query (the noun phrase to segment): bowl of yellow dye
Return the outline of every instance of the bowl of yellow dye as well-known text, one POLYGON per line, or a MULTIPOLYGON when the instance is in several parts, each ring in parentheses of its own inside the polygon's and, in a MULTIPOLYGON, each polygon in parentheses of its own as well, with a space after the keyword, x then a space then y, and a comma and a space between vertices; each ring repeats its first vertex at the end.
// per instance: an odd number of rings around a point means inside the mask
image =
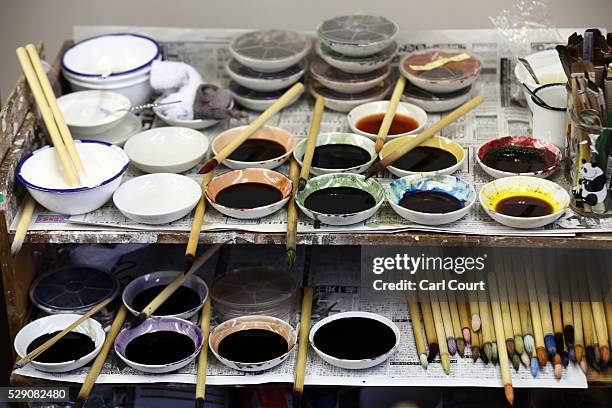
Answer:
POLYGON ((502 224, 513 228, 530 229, 543 227, 554 222, 561 217, 569 206, 570 197, 566 190, 557 184, 549 180, 526 176, 515 176, 495 180, 485 185, 479 193, 479 200, 485 212, 493 219, 502 224))

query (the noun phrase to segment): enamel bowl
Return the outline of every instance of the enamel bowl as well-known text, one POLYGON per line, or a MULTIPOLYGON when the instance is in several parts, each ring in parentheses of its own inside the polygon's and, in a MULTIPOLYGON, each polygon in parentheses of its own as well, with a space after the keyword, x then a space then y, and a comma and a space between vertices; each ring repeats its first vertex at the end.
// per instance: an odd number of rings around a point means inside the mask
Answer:
POLYGON ((337 53, 323 43, 318 42, 316 48, 316 52, 326 63, 335 68, 344 72, 354 74, 363 74, 372 72, 388 66, 397 51, 398 46, 395 41, 385 49, 377 53, 371 55, 360 57, 352 57, 337 53))
POLYGON ((242 86, 256 91, 265 92, 270 92, 288 88, 299 80, 303 75, 306 69, 306 64, 301 61, 295 65, 289 67, 283 71, 275 72, 259 72, 241 64, 236 60, 232 59, 225 64, 225 69, 230 78, 242 86))
POLYGON ((86 82, 67 76, 66 77, 72 91, 85 91, 89 90, 106 91, 113 91, 127 97, 133 106, 144 104, 149 102, 153 94, 153 90, 149 81, 149 73, 145 75, 139 76, 115 83, 105 79, 97 79, 97 82, 86 82))
POLYGON ((165 373, 175 371, 191 363, 198 355, 204 343, 203 333, 199 327, 189 321, 173 317, 150 317, 134 329, 124 328, 117 336, 115 340, 114 347, 116 354, 129 366, 137 370, 148 373, 165 373), (184 359, 167 364, 152 365, 133 362, 127 358, 125 352, 129 343, 137 337, 144 334, 159 331, 173 331, 189 336, 193 342, 195 350, 191 355, 184 359))
POLYGON ((541 178, 546 178, 553 174, 561 164, 562 156, 560 149, 551 143, 543 139, 534 138, 529 136, 506 136, 493 139, 481 145, 476 153, 476 160, 484 172, 497 179, 500 178, 520 175, 525 176, 533 176, 541 178), (491 148, 498 148, 511 145, 514 146, 533 147, 539 150, 545 155, 548 167, 543 171, 523 173, 514 173, 501 170, 488 166, 482 162, 485 155, 491 148))
POLYGON ((320 59, 312 61, 309 67, 309 72, 312 77, 324 86, 338 92, 345 93, 359 93, 375 87, 384 81, 389 75, 391 70, 388 65, 367 73, 361 74, 354 74, 345 72, 333 67, 320 59))
POLYGON ((285 361, 295 346, 297 339, 297 334, 293 327, 286 322, 275 317, 259 315, 252 315, 235 318, 228 320, 215 327, 209 337, 209 345, 210 349, 216 358, 223 364, 233 369, 246 372, 261 371, 267 370, 276 366, 285 361), (271 360, 253 363, 233 361, 223 357, 218 353, 219 345, 224 338, 233 333, 244 330, 252 330, 257 329, 269 330, 277 333, 284 337, 288 344, 288 348, 287 352, 280 356, 271 360))
POLYGON ((324 224, 338 226, 342 226, 354 224, 362 222, 374 215, 380 208, 384 200, 385 195, 384 188, 377 182, 371 178, 366 181, 364 176, 350 173, 332 173, 315 177, 309 180, 303 190, 296 193, 296 202, 298 206, 304 214, 315 221, 324 224), (310 210, 305 207, 304 203, 307 197, 315 191, 334 187, 352 187, 364 190, 368 192, 375 198, 376 204, 371 208, 367 210, 355 213, 339 214, 326 214, 310 210))
MULTIPOLYGON (((48 316, 32 321, 20 330, 14 340, 14 348, 17 355, 21 358, 27 355, 27 349, 30 343, 42 335, 63 330, 82 316, 78 314, 58 314, 48 316)), ((57 363, 44 363, 33 360, 30 364, 38 370, 46 372, 55 372, 53 373, 65 372, 77 369, 86 365, 94 359, 100 351, 105 339, 105 333, 100 323, 90 317, 72 330, 72 331, 84 334, 88 336, 93 340, 95 347, 93 351, 86 355, 76 360, 57 363)))
POLYGON ((476 201, 476 193, 473 187, 468 183, 454 176, 439 174, 416 174, 409 176, 400 178, 392 182, 387 189, 387 200, 390 204, 393 210, 404 219, 418 224, 435 226, 454 222, 462 218, 468 214, 476 201), (432 191, 444 193, 451 195, 459 200, 463 203, 463 207, 459 210, 447 213, 427 213, 411 210, 400 206, 399 203, 405 195, 414 192, 422 192, 424 191, 432 191))
MULTIPOLYGON (((371 102, 360 105, 352 109, 347 115, 347 119, 352 132, 372 138, 372 139, 376 139, 377 135, 365 132, 359 129, 357 125, 360 120, 365 117, 376 114, 385 114, 389 106, 389 101, 379 101, 375 102, 371 102)), ((400 102, 397 107, 396 114, 401 114, 415 119, 420 126, 412 131, 395 135, 388 135, 388 139, 396 138, 407 135, 419 133, 426 125, 428 117, 426 112, 421 107, 404 102, 400 102)))
MULTIPOLYGON (((369 166, 373 164, 377 156, 375 148, 375 143, 367 137, 355 134, 349 133, 332 132, 319 134, 314 147, 333 144, 355 145, 364 149, 370 154, 370 160, 358 166, 344 169, 331 169, 311 166, 310 173, 316 176, 333 173, 363 173, 369 166)), ((299 142, 294 151, 294 157, 301 168, 307 144, 307 138, 299 142)))
MULTIPOLYGON (((158 108, 153 108, 153 110, 158 118, 159 118, 165 123, 170 126, 188 128, 196 130, 200 130, 212 127, 216 125, 222 121, 219 119, 193 119, 189 120, 185 119, 179 119, 171 118, 162 113, 158 108)), ((233 109, 234 105, 233 99, 227 109, 233 109)))
MULTIPOLYGON (((260 168, 265 169, 273 169, 283 164, 291 155, 295 147, 295 137, 288 131, 281 128, 270 126, 263 126, 250 136, 248 139, 265 140, 273 141, 283 146, 285 150, 284 154, 278 157, 263 161, 256 162, 252 162, 233 160, 228 158, 223 160, 222 164, 232 169, 260 168)), ((211 148, 213 155, 215 155, 231 142, 244 130, 249 126, 241 126, 227 130, 214 138, 211 148)))
POLYGON ((139 118, 135 114, 128 112, 122 120, 115 126, 108 130, 96 135, 90 136, 82 136, 76 133, 72 133, 73 139, 97 140, 119 146, 123 146, 131 137, 140 132, 142 128, 142 124, 139 118))
POLYGON ((61 111, 65 121, 72 134, 77 134, 81 136, 91 136, 104 133, 116 126, 125 118, 131 106, 130 100, 125 95, 110 91, 92 91, 94 90, 69 93, 58 98, 57 102, 61 111))
POLYGON ((124 216, 134 221, 145 224, 163 224, 175 221, 189 214, 199 201, 202 193, 200 185, 195 181, 188 177, 181 175, 169 173, 157 173, 136 177, 126 182, 119 187, 113 196, 114 204, 124 216))
MULTIPOLYGON (((448 151, 455 156, 457 163, 450 167, 433 172, 414 172, 401 169, 392 165, 387 166, 387 169, 393 174, 399 177, 403 177, 416 174, 423 174, 430 173, 445 174, 449 175, 455 172, 462 167, 466 157, 464 148, 458 143, 450 139, 436 135, 421 143, 420 146, 433 147, 448 151)), ((415 135, 410 135, 392 139, 385 143, 379 154, 381 160, 397 147, 400 144, 415 137, 415 135)))
POLYGON ((338 92, 324 86, 316 81, 311 81, 309 88, 310 94, 314 97, 322 96, 324 99, 325 107, 332 110, 345 113, 360 105, 370 102, 379 101, 385 98, 390 89, 391 84, 388 78, 375 87, 359 93, 349 94, 338 92))
MULTIPOLYGON (((554 83, 563 83, 567 82, 567 78, 559 58, 558 52, 554 49, 550 50, 542 51, 524 57, 530 64, 539 80, 540 85, 537 85, 523 64, 517 61, 514 70, 514 74, 519 83, 524 83, 532 90, 544 85, 554 83)), ((533 102, 529 93, 524 89, 522 90, 530 108, 533 108, 533 102)))
MULTIPOLYGON (((246 108, 255 111, 264 111, 268 108, 285 93, 287 89, 269 92, 261 92, 252 90, 244 87, 234 81, 230 81, 229 90, 233 98, 237 103, 246 108)), ((298 101, 301 97, 304 91, 303 90, 295 96, 287 105, 287 107, 298 101)))
MULTIPOLYGON (((397 325, 387 318, 374 313, 355 311, 337 313, 329 316, 321 320, 314 325, 310 331, 309 338, 310 345, 315 351, 319 357, 331 365, 345 369, 363 369, 373 367, 385 361, 395 353, 400 343, 401 334, 397 325), (340 319, 347 318, 353 318, 355 317, 366 318, 375 320, 380 322, 392 329, 396 337, 396 343, 389 351, 375 358, 369 359, 352 360, 346 359, 341 359, 327 354, 318 349, 314 343, 314 336, 319 329, 330 322, 340 319)), ((350 341, 350 339, 345 340, 350 341)))
POLYGON ((208 150, 209 146, 208 138, 200 132, 189 128, 173 127, 158 127, 136 134, 127 141, 124 148, 126 153, 136 168, 148 173, 182 173, 192 168, 201 161, 208 150))
MULTIPOLYGON (((140 310, 135 310, 133 306, 133 302, 137 295, 150 288, 156 286, 164 286, 168 284, 180 274, 183 273, 179 271, 159 271, 142 275, 132 280, 125 288, 122 295, 122 300, 127 309, 135 316, 139 314, 140 310)), ((206 301, 209 292, 206 283, 199 277, 195 275, 191 275, 181 286, 189 288, 196 292, 199 296, 200 300, 200 304, 196 307, 176 315, 163 315, 166 317, 174 317, 184 319, 190 319, 199 311, 206 301)), ((154 312, 153 316, 161 316, 154 312)))
POLYGON ((63 169, 58 162, 54 148, 48 145, 26 155, 19 162, 16 169, 16 177, 28 190, 34 199, 42 206, 55 213, 70 215, 84 214, 98 209, 108 201, 119 186, 123 176, 129 165, 129 158, 121 148, 105 142, 88 140, 76 140, 75 145, 87 174, 81 181, 81 185, 72 188, 66 180, 63 169))
POLYGON ((399 31, 399 26, 385 17, 365 14, 352 14, 332 18, 321 22, 317 29, 317 34, 320 40, 334 51, 341 54, 349 56, 360 57, 371 55, 379 52, 390 46, 393 42, 399 31))
POLYGON ((257 168, 247 168, 249 169, 235 170, 217 176, 212 179, 207 186, 205 192, 208 202, 218 211, 223 214, 233 218, 244 219, 256 219, 268 216, 279 210, 288 202, 292 192, 292 184, 291 180, 282 174, 272 170, 257 168), (264 206, 252 208, 231 208, 218 204, 215 200, 219 192, 231 185, 241 184, 242 183, 260 183, 272 186, 279 190, 282 194, 282 199, 275 203, 264 206))
POLYGON ((568 192, 557 184, 551 181, 535 177, 521 176, 513 176, 495 180, 485 185, 480 191, 479 196, 479 200, 485 212, 493 219, 501 224, 511 227, 525 229, 538 228, 553 223, 564 214, 569 205, 570 199, 568 192), (553 213, 545 216, 535 217, 515 217, 502 214, 495 211, 495 207, 500 200, 507 198, 512 196, 531 196, 545 200, 551 204, 553 208, 553 213))

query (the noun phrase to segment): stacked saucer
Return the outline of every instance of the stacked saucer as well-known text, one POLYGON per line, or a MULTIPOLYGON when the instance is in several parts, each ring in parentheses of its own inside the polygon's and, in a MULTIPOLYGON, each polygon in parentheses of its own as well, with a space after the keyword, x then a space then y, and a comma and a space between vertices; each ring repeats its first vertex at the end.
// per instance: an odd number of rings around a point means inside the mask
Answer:
POLYGON ((397 44, 394 40, 399 30, 398 25, 383 17, 363 14, 336 17, 322 22, 317 29, 319 40, 316 50, 319 57, 310 64, 309 73, 313 79, 309 91, 315 96, 324 96, 326 105, 329 109, 346 112, 361 104, 384 99, 390 88, 389 74, 390 70, 390 62, 397 50, 397 44))
POLYGON ((226 70, 231 79, 229 88, 234 100, 246 108, 259 111, 265 110, 281 96, 287 89, 300 80, 304 73, 306 68, 305 58, 309 53, 311 46, 310 40, 304 36, 295 32, 282 30, 262 30, 246 33, 235 37, 230 44, 229 51, 233 58, 226 63, 226 70))

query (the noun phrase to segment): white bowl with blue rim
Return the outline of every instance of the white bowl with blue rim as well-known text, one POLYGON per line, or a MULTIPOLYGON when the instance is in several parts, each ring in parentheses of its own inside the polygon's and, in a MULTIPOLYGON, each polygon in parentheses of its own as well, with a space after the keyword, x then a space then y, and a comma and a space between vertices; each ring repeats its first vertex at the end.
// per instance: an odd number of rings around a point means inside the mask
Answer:
POLYGON ((420 224, 433 226, 447 224, 457 221, 467 215, 476 201, 477 195, 472 185, 452 175, 424 173, 403 177, 392 182, 389 186, 386 191, 387 200, 394 211, 403 218, 409 221, 420 224), (446 213, 428 213, 411 210, 403 207, 399 204, 403 197, 407 194, 426 191, 439 192, 451 195, 462 203, 463 207, 458 210, 446 213))
POLYGON ((75 145, 85 169, 86 173, 77 186, 70 186, 66 178, 53 146, 47 145, 23 157, 17 165, 16 174, 17 179, 24 185, 35 200, 42 206, 53 212, 69 215, 84 214, 98 209, 108 201, 121 183, 122 177, 129 167, 129 158, 121 148, 106 142, 89 140, 76 140, 75 145))

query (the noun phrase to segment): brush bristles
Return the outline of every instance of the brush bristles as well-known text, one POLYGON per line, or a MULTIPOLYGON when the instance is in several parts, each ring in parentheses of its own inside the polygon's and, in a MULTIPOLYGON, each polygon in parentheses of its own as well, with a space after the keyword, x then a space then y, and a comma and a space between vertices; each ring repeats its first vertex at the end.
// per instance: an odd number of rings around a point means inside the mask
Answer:
POLYGON ((531 358, 528 353, 524 351, 520 356, 521 361, 522 363, 525 367, 529 367, 531 359, 531 358))
POLYGON ((473 314, 471 320, 472 331, 477 332, 480 330, 481 326, 481 319, 479 315, 475 314, 473 314))
POLYGON ((570 360, 571 361, 575 363, 577 362, 576 353, 575 347, 573 346, 569 348, 568 356, 570 360))
POLYGON ((556 354, 557 352, 555 339, 554 335, 550 334, 546 334, 548 335, 545 335, 544 340, 545 346, 547 351, 551 356, 556 354))
POLYGON ((513 406, 514 400, 514 393, 513 388, 511 384, 506 384, 504 387, 505 395, 508 402, 511 406, 513 406))
POLYGON ((575 345, 574 348, 575 349, 576 361, 581 362, 583 358, 584 354, 584 349, 583 345, 575 345))
POLYGON ((506 339, 506 347, 509 357, 511 357, 515 352, 515 344, 513 339, 506 339))
POLYGON ((595 347, 593 346, 587 346, 585 352, 587 362, 590 366, 594 366, 596 358, 595 357, 595 347))
POLYGON ((573 345, 575 340, 575 334, 574 327, 570 325, 566 325, 563 330, 564 337, 567 344, 569 346, 573 345))
POLYGON ((460 339, 459 336, 456 340, 457 351, 460 356, 460 357, 464 357, 465 347, 465 340, 461 337, 460 339))
POLYGON ((426 355, 424 354, 420 354, 419 357, 420 362, 421 366, 425 369, 427 369, 428 365, 428 360, 426 355))
POLYGON ((523 337, 519 335, 515 335, 514 340, 514 345, 516 353, 520 355, 521 354, 524 352, 524 346, 523 337))
POLYGON ((588 373, 588 369, 589 365, 586 356, 583 356, 579 364, 581 369, 585 375, 588 373))
POLYGON ((536 354, 540 367, 542 367, 546 366, 548 359, 548 355, 546 349, 543 347, 538 347, 536 350, 536 354))
POLYGON ((496 342, 492 342, 492 351, 491 360, 494 365, 497 365, 498 361, 498 349, 497 344, 496 342))
POLYGON ((464 340, 466 344, 470 344, 471 342, 471 330, 468 328, 463 328, 462 331, 462 335, 464 340))
POLYGON ((555 344, 557 352, 560 353, 564 348, 564 337, 562 333, 555 333, 554 336, 555 340, 555 344))
POLYGON ((448 350, 450 355, 455 355, 457 351, 457 346, 455 338, 448 338, 447 340, 448 350))
POLYGON ((492 344, 490 343, 485 343, 483 346, 483 350, 484 354, 486 357, 486 362, 491 361, 493 352, 492 349, 492 344))
POLYGON ((569 358, 569 354, 567 351, 563 351, 561 354, 561 360, 564 367, 567 367, 569 364, 570 359, 569 358))
POLYGON ((513 354, 511 357, 511 361, 515 371, 518 371, 520 367, 521 363, 521 357, 517 354, 513 354))
POLYGON ((538 372, 540 366, 538 358, 534 356, 534 357, 531 358, 530 365, 530 371, 532 375, 535 378, 537 376, 538 372))
POLYGON ((562 374, 563 368, 560 355, 559 354, 555 354, 553 358, 554 375, 556 379, 560 379, 562 374))
POLYGON ((477 346, 472 346, 472 357, 474 362, 476 362, 480 357, 480 348, 477 346))
POLYGON ((431 343, 429 346, 428 354, 427 359, 428 363, 430 363, 435 360, 435 359, 439 352, 439 345, 436 343, 431 343))
POLYGON ((608 347, 609 346, 604 345, 599 347, 599 351, 600 349, 601 366, 605 366, 609 365, 610 359, 610 351, 608 347))
POLYGON ((529 355, 533 356, 535 347, 534 339, 532 335, 528 334, 524 336, 523 341, 525 350, 529 355))

